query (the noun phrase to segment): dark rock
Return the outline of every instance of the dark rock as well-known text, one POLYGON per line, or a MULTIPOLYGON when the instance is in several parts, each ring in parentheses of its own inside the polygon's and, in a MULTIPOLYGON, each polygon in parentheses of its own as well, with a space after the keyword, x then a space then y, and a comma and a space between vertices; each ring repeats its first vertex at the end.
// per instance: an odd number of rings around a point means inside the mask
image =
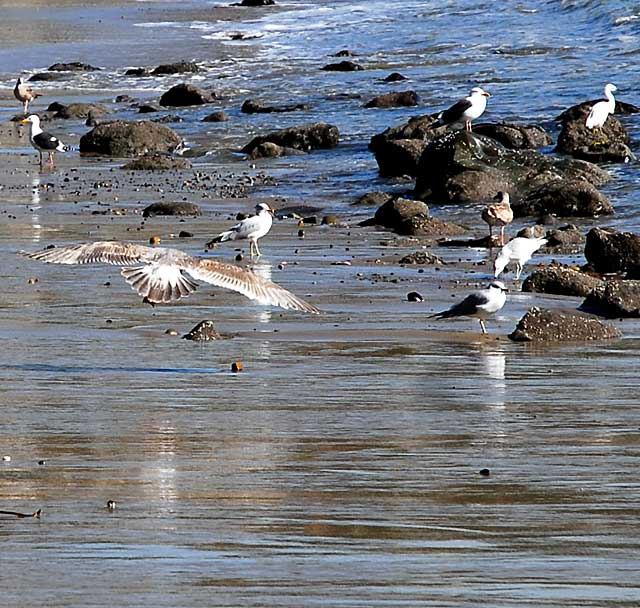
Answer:
POLYGON ((53 72, 85 72, 100 71, 100 68, 95 67, 88 64, 83 63, 79 62, 70 62, 68 63, 56 63, 52 65, 48 68, 48 71, 53 72))
POLYGON ((183 337, 183 339, 195 341, 208 341, 221 339, 221 336, 215 327, 213 321, 206 320, 199 323, 186 334, 183 337))
POLYGON ((418 165, 423 152, 427 144, 419 139, 398 139, 394 140, 381 141, 377 144, 375 150, 375 155, 379 170, 380 175, 384 177, 389 177, 407 175, 415 177, 418 172, 418 165))
POLYGON ((143 213, 143 217, 167 216, 198 216, 202 215, 200 207, 193 203, 181 201, 177 202, 167 202, 163 201, 161 202, 154 203, 144 208, 143 213))
POLYGON ((307 216, 303 218, 301 220, 304 225, 314 225, 318 224, 318 217, 314 215, 312 216, 307 216))
POLYGON ((195 235, 194 234, 188 231, 181 230, 178 235, 179 238, 191 238, 195 235))
POLYGON ((540 238, 545 237, 546 231, 545 227, 541 224, 537 224, 525 227, 516 233, 516 237, 531 238, 540 238))
POLYGON ((154 152, 163 153, 172 153, 182 145, 182 140, 173 130, 166 126, 147 121, 115 121, 98 125, 91 131, 80 138, 80 152, 84 154, 91 154, 121 157, 132 157, 154 152))
POLYGON ((442 265, 445 263, 443 259, 427 251, 416 251, 416 252, 403 256, 398 262, 398 264, 405 265, 434 265, 432 264, 442 265))
POLYGON ((421 214, 417 214, 404 221, 394 232, 402 235, 413 236, 419 236, 435 238, 460 235, 465 233, 466 229, 458 225, 421 214))
POLYGON ((418 103, 418 97, 415 91, 405 91, 403 92, 398 92, 383 94, 375 97, 364 105, 365 108, 380 108, 403 107, 407 107, 416 106, 418 103))
POLYGON ((254 149, 266 142, 270 142, 280 146, 294 148, 305 151, 316 149, 327 149, 337 146, 339 139, 339 132, 337 127, 326 123, 315 123, 315 124, 297 127, 292 127, 272 132, 266 135, 256 137, 249 142, 241 151, 247 154, 251 154, 254 149))
POLYGON ((249 7, 254 7, 271 6, 275 5, 275 0, 243 0, 238 6, 249 7))
POLYGON ((355 55, 351 51, 347 49, 342 49, 344 50, 339 51, 332 56, 339 57, 349 57, 355 55))
POLYGON ((608 318, 640 317, 640 281, 636 280, 629 280, 619 281, 615 280, 603 282, 587 295, 580 308, 608 318))
POLYGON ((126 70, 124 75, 127 76, 132 76, 141 77, 148 76, 150 75, 149 71, 145 68, 140 67, 138 68, 134 68, 128 69, 126 70))
POLYGON ((123 166, 122 169, 134 171, 139 170, 150 170, 157 171, 177 169, 191 169, 191 162, 184 158, 171 156, 163 154, 146 154, 131 161, 123 166))
MULTIPOLYGON (((173 114, 170 114, 160 117, 152 119, 152 122, 157 123, 179 123, 184 122, 184 118, 180 116, 173 114)), ((193 152, 193 149, 190 150, 193 152)))
POLYGON ((147 103, 141 104, 138 108, 138 113, 152 113, 162 111, 163 109, 159 104, 155 103, 147 103))
POLYGON ((159 65, 150 73, 155 76, 162 75, 171 75, 181 73, 196 73, 200 72, 199 66, 194 62, 188 62, 183 61, 179 62, 159 65))
POLYGON ((396 230, 407 220, 416 215, 421 214, 427 216, 429 212, 428 206, 424 202, 400 198, 395 198, 386 202, 376 210, 374 220, 376 224, 383 226, 392 230, 396 230))
POLYGON ((126 94, 122 94, 115 97, 115 103, 132 103, 136 100, 134 98, 126 94))
POLYGON ((217 111, 210 114, 203 118, 203 122, 224 122, 229 120, 229 116, 226 112, 222 111, 217 111))
MULTIPOLYGON (((577 120, 583 118, 585 120, 590 111, 592 106, 599 101, 603 101, 603 98, 599 98, 577 104, 564 111, 554 119, 557 121, 564 122, 577 120)), ((616 100, 614 115, 627 115, 636 113, 640 113, 640 107, 627 103, 616 100)))
POLYGON ((321 70, 328 71, 341 71, 345 72, 352 71, 359 71, 365 69, 360 65, 351 61, 347 60, 335 63, 328 64, 322 67, 321 70))
POLYGON ((522 292, 533 292, 571 296, 585 296, 595 288, 602 284, 602 280, 591 276, 585 273, 563 266, 552 265, 547 267, 536 269, 523 281, 522 288, 522 292))
POLYGON ((488 235, 479 238, 449 239, 439 241, 438 245, 442 247, 452 247, 475 248, 493 248, 497 246, 495 236, 493 240, 488 235))
POLYGON ((264 142, 255 147, 249 154, 249 158, 253 160, 261 158, 274 158, 284 156, 299 155, 303 155, 306 153, 295 148, 280 146, 271 142, 264 142))
POLYGON ((201 105, 212 103, 217 99, 216 95, 212 93, 190 84, 182 83, 171 88, 162 95, 159 102, 161 106, 179 107, 201 105))
POLYGON ((30 82, 34 82, 41 81, 39 82, 54 81, 63 80, 68 78, 68 75, 64 73, 54 72, 41 72, 32 75, 29 79, 30 82))
MULTIPOLYGON (((52 118, 59 119, 86 119, 90 115, 96 118, 109 114, 111 111, 104 106, 98 104, 84 103, 71 103, 73 104, 65 105, 61 104, 55 113, 52 118)), ((53 104, 48 107, 51 109, 53 104)))
POLYGON ((363 195, 351 204, 354 205, 360 205, 373 206, 371 205, 381 206, 386 203, 390 201, 394 198, 391 194, 385 192, 379 191, 373 191, 375 192, 370 192, 363 195))
POLYGON ((396 72, 392 72, 394 73, 391 73, 382 80, 385 82, 392 83, 407 80, 407 77, 406 77, 400 73, 396 72))
POLYGON ((495 124, 493 123, 484 123, 473 127, 476 134, 488 136, 498 141, 504 146, 509 149, 517 150, 522 149, 531 149, 543 147, 553 144, 553 139, 543 128, 536 125, 520 125, 504 123, 495 124))
POLYGON ((541 342, 590 341, 617 338, 622 335, 618 329, 591 317, 567 311, 553 311, 535 307, 530 309, 518 323, 514 331, 508 337, 514 341, 541 342))
POLYGON ((423 296, 417 292, 413 291, 415 292, 409 292, 407 295, 407 300, 410 302, 423 302, 424 300, 423 296))
POLYGON ((633 279, 640 279, 640 237, 634 233, 622 232, 609 228, 596 228, 590 230, 587 235, 584 253, 589 266, 595 271, 601 273, 626 273, 626 278, 633 279))
POLYGON ((290 112, 309 109, 309 105, 302 103, 277 106, 266 106, 260 103, 250 99, 246 99, 241 108, 241 112, 249 114, 258 113, 279 113, 290 112))
POLYGON ((546 236, 547 240, 547 247, 557 248, 565 252, 572 252, 582 248, 586 240, 585 236, 582 233, 575 225, 569 224, 547 232, 546 236))
POLYGON ((339 217, 335 215, 324 215, 321 221, 321 225, 338 226, 342 224, 339 217))

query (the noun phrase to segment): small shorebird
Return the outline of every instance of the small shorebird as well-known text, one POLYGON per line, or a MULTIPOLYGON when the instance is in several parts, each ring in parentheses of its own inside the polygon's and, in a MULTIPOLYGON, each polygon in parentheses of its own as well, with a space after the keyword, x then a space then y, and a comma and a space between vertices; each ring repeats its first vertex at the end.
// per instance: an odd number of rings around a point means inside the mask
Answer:
POLYGON ((470 92, 469 96, 460 100, 448 109, 441 112, 438 116, 438 123, 442 125, 457 124, 464 124, 467 131, 472 131, 471 122, 481 116, 486 109, 487 99, 491 94, 478 87, 474 87, 470 92))
POLYGON ((42 94, 34 92, 32 88, 28 85, 24 83, 23 79, 19 77, 14 88, 14 94, 15 98, 23 104, 23 111, 25 115, 28 113, 28 107, 30 102, 42 94))
POLYGON ((126 267, 142 264, 131 268, 122 268, 121 273, 127 283, 148 303, 168 303, 189 296, 199 286, 193 279, 238 292, 262 304, 313 313, 320 312, 317 308, 276 284, 238 266, 200 257, 191 256, 179 250, 168 248, 159 248, 115 241, 104 241, 92 243, 51 248, 31 253, 22 252, 26 257, 47 263, 66 264, 109 264, 126 267))
POLYGON ((488 333, 485 326, 485 320, 504 307, 506 300, 506 294, 508 290, 502 282, 498 281, 492 281, 486 289, 471 293, 462 300, 447 310, 431 315, 430 318, 436 318, 440 319, 464 316, 478 318, 483 335, 488 333))
POLYGON ((485 207, 482 212, 482 219, 489 225, 490 246, 493 246, 492 229, 493 226, 500 226, 500 245, 504 247, 504 227, 513 221, 513 212, 510 203, 510 195, 506 192, 498 192, 494 200, 499 201, 485 207))
POLYGON ((605 123, 609 115, 614 113, 615 109, 615 99, 613 95, 613 92, 617 91, 617 87, 611 83, 607 83, 604 88, 604 91, 606 99, 598 102, 593 105, 587 118, 585 124, 588 129, 601 128, 605 123))
POLYGON ((531 259, 532 256, 536 251, 547 243, 547 239, 542 237, 535 237, 531 238, 521 237, 516 237, 503 246, 494 262, 494 275, 497 279, 509 262, 515 262, 516 268, 516 272, 515 279, 518 280, 522 271, 524 264, 531 259))
POLYGON ((256 255, 260 258, 261 254, 258 245, 258 239, 266 235, 272 227, 273 217, 274 210, 264 203, 259 203, 256 207, 256 215, 244 219, 230 229, 219 234, 206 244, 207 248, 213 247, 216 243, 232 240, 249 240, 250 244, 250 256, 253 257, 255 248, 256 255))
POLYGON ((55 151, 67 152, 72 148, 65 145, 57 138, 51 134, 43 131, 40 125, 40 119, 38 115, 33 114, 20 121, 23 124, 30 124, 30 141, 32 145, 39 153, 39 162, 41 169, 43 165, 43 161, 42 152, 48 152, 48 164, 52 169, 54 166, 54 155, 55 151))

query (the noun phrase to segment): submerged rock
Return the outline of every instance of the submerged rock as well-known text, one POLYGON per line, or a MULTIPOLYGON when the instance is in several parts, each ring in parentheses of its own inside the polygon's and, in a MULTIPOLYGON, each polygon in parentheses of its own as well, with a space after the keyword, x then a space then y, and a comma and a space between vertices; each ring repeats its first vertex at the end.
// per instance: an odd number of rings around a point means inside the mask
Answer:
POLYGON ((563 342, 588 341, 609 339, 621 337, 622 333, 616 328, 597 319, 569 311, 555 311, 533 307, 526 313, 518 323, 515 329, 509 336, 510 340, 522 342, 563 342))
POLYGON ((249 114, 258 113, 283 113, 304 110, 308 110, 309 108, 308 104, 301 103, 276 106, 268 106, 256 101, 250 99, 246 99, 241 108, 241 112, 249 114))
POLYGON ((182 83, 171 88, 162 95, 159 101, 161 106, 170 107, 180 107, 202 105, 212 103, 218 99, 215 94, 190 84, 182 83))
POLYGON ((181 73, 197 73, 201 71, 197 63, 193 62, 180 61, 175 63, 158 65, 151 73, 153 75, 171 75, 181 73))
POLYGON ((328 64, 320 68, 325 71, 360 71, 364 69, 362 66, 352 61, 345 60, 340 62, 328 64))
POLYGON ((152 217, 161 215, 166 216, 198 216, 202 215, 200 207, 194 203, 186 202, 182 201, 178 202, 163 202, 152 203, 143 209, 143 217, 152 217))
POLYGON ((186 334, 182 337, 187 340, 198 341, 208 341, 221 339, 221 336, 215 327, 213 321, 209 320, 204 320, 199 323, 186 334))
POLYGON ((552 265, 547 267, 536 269, 523 281, 522 288, 522 292, 533 292, 571 296, 585 296, 590 293, 593 289, 601 285, 603 281, 587 274, 567 267, 556 265, 552 265))
POLYGON ((294 148, 305 151, 317 149, 327 149, 337 146, 339 139, 339 132, 336 126, 324 123, 316 123, 314 124, 296 127, 291 127, 271 132, 266 135, 253 138, 249 143, 242 148, 242 153, 251 154, 255 148, 266 142, 270 142, 282 147, 294 148))
POLYGON ((623 281, 606 281, 589 293, 579 308, 608 318, 640 317, 640 280, 625 280, 623 281))
POLYGON ((418 96, 415 91, 409 90, 409 91, 389 93, 376 96, 364 105, 365 108, 381 108, 404 107, 410 107, 418 105, 418 96))
POLYGON ((307 153, 295 148, 282 146, 267 141, 256 146, 249 154, 249 158, 253 160, 261 158, 275 158, 284 156, 303 155, 307 153))
POLYGON ((141 170, 161 171, 175 169, 190 169, 192 165, 190 161, 181 157, 177 157, 161 154, 146 154, 122 166, 122 169, 134 171, 141 170))
POLYGON ((207 115, 203 118, 203 122, 224 122, 229 120, 229 116, 226 112, 222 111, 217 111, 207 115))
POLYGON ((634 233, 626 232, 620 232, 611 228, 592 228, 587 235, 584 253, 590 268, 599 273, 626 273, 626 278, 633 279, 640 278, 640 237, 634 233))
POLYGON ((99 124, 80 138, 80 153, 122 157, 132 157, 150 153, 172 153, 182 145, 182 140, 171 128, 149 121, 115 121, 99 124))
POLYGON ((95 67, 89 64, 78 62, 69 62, 65 63, 56 63, 48 67, 48 71, 53 72, 62 72, 66 71, 79 72, 85 72, 100 71, 101 68, 95 67))

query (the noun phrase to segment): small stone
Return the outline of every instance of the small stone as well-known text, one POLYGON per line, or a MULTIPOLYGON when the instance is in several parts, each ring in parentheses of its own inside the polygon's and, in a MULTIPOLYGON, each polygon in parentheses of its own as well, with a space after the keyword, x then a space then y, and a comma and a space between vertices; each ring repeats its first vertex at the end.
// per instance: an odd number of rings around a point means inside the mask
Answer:
POLYGON ((414 291, 407 294, 407 298, 409 302, 423 302, 424 300, 423 296, 417 292, 414 291))
POLYGON ((38 282, 38 278, 32 277, 28 279, 28 284, 33 285, 31 284, 36 284, 38 282))
POLYGON ((170 328, 165 330, 165 335, 175 336, 179 335, 179 332, 177 330, 170 328))
POLYGON ((152 245, 156 245, 160 244, 161 240, 160 236, 155 235, 150 237, 149 242, 152 245))
POLYGON ((244 368, 243 363, 240 361, 234 361, 231 365, 231 370, 232 372, 237 373, 242 372, 244 368))
POLYGON ((491 473, 489 468, 484 468, 479 471, 480 476, 489 477, 491 473))
POLYGON ((235 257, 235 260, 237 261, 241 261, 245 258, 244 257, 242 253, 238 253, 235 257))
POLYGON ((193 237, 193 233, 186 231, 182 230, 184 231, 180 231, 178 235, 179 238, 189 238, 193 237))
POLYGON ((335 215, 327 215, 322 218, 321 224, 324 225, 329 225, 333 226, 341 224, 339 218, 335 215))
POLYGON ((193 329, 183 336, 183 339, 195 341, 211 341, 220 339, 221 337, 212 320, 204 320, 196 325, 193 329))

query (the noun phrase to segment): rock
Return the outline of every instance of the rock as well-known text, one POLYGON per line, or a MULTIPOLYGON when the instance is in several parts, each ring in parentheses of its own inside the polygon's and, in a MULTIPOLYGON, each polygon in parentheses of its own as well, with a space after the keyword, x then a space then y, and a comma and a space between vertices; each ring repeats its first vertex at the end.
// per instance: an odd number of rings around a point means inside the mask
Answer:
MULTIPOLYGON (((602 98, 579 103, 562 112, 562 113, 554 119, 560 122, 572 121, 584 117, 585 121, 587 116, 590 111, 592 106, 599 101, 602 101, 602 98)), ((640 107, 627 103, 616 100, 614 114, 619 115, 627 115, 636 113, 640 113, 640 107)))
POLYGON ((154 235, 149 238, 149 244, 152 245, 157 245, 161 243, 161 237, 157 235, 154 235))
POLYGON ((62 72, 66 71, 77 72, 85 72, 100 71, 100 68, 95 67, 88 64, 83 63, 79 62, 71 62, 67 63, 56 63, 52 65, 48 68, 48 71, 53 72, 62 72))
POLYGON ((476 134, 488 136, 498 141, 507 148, 515 150, 522 149, 533 149, 552 145, 554 140, 543 128, 536 125, 520 125, 505 123, 483 123, 473 127, 476 134))
POLYGON ((554 311, 533 307, 525 314, 509 337, 513 341, 543 342, 588 341, 617 338, 622 335, 618 329, 591 317, 567 311, 554 311))
POLYGON ((334 54, 333 56, 336 57, 349 57, 354 55, 355 54, 351 51, 347 49, 342 49, 334 54))
POLYGON ((162 95, 159 102, 161 106, 179 107, 201 105, 212 103, 217 99, 216 95, 212 93, 190 84, 182 83, 171 88, 162 95))
POLYGON ((414 291, 413 292, 409 292, 407 295, 407 300, 410 302, 420 302, 424 301, 424 300, 423 296, 419 293, 414 291))
POLYGON ((556 248, 564 252, 574 252, 582 248, 586 240, 585 236, 582 233, 575 225, 569 224, 555 229, 551 230, 546 233, 547 243, 546 247, 556 248))
POLYGON ((409 218, 402 223, 394 232, 402 235, 413 236, 418 236, 436 238, 440 238, 464 234, 467 230, 461 226, 421 214, 419 214, 409 218))
POLYGON ((580 308, 608 318, 640 317, 640 280, 615 280, 603 282, 587 295, 580 308))
POLYGON ((29 79, 30 82, 34 82, 41 81, 39 82, 54 81, 63 80, 68 78, 68 75, 64 73, 54 72, 41 72, 32 75, 29 79))
POLYGON ((123 170, 137 171, 140 170, 148 170, 159 171, 175 169, 183 170, 192 168, 191 162, 186 159, 163 154, 146 154, 137 158, 122 166, 123 170))
POLYGON ((242 148, 242 153, 251 154, 254 149, 265 142, 270 142, 282 147, 287 147, 305 151, 316 149, 328 149, 337 146, 339 139, 339 132, 336 126, 324 123, 316 123, 310 125, 286 128, 253 138, 247 145, 242 148))
MULTIPOLYGON (((95 118, 101 117, 110 113, 110 110, 100 104, 82 103, 73 103, 68 105, 59 104, 55 113, 51 118, 60 119, 87 119, 90 115, 95 118)), ((53 105, 52 103, 49 107, 50 110, 53 105)))
POLYGON ((416 252, 403 256, 398 262, 398 264, 405 265, 432 265, 434 264, 441 265, 445 264, 444 260, 438 256, 426 251, 416 251, 416 252))
POLYGON ((408 90, 410 91, 398 92, 383 94, 375 97, 364 105, 365 108, 380 108, 403 107, 407 107, 416 106, 418 103, 418 97, 415 91, 408 90))
POLYGON ((193 203, 181 201, 179 202, 163 202, 154 203, 144 208, 143 213, 143 217, 168 216, 198 216, 202 215, 200 207, 193 203))
POLYGON ((203 122, 224 122, 229 120, 229 116, 226 112, 222 111, 217 111, 210 114, 203 118, 203 122))
POLYGON ((302 103, 277 106, 266 106, 260 103, 250 99, 244 101, 240 111, 247 114, 262 113, 279 113, 290 112, 309 109, 309 105, 302 103))
POLYGON ((416 215, 422 214, 428 217, 429 209, 425 202, 400 198, 395 198, 388 201, 376 210, 374 220, 376 224, 395 230, 399 228, 405 221, 416 215))
POLYGON ((391 83, 407 80, 407 77, 406 77, 400 73, 396 72, 392 72, 387 76, 383 79, 384 82, 391 83))
POLYGON ((243 371, 244 369, 243 363, 240 361, 236 361, 231 364, 231 371, 234 373, 238 373, 243 371))
POLYGON ((271 142, 265 142, 260 144, 251 151, 249 155, 250 159, 255 160, 261 158, 274 158, 283 156, 300 155, 304 155, 306 152, 289 147, 283 147, 271 142))
POLYGON ((547 267, 536 269, 523 281, 522 288, 522 292, 534 292, 570 296, 585 296, 595 288, 602 284, 602 280, 591 276, 585 273, 563 266, 553 265, 547 267))
POLYGON ((209 320, 204 320, 199 323, 186 334, 182 337, 187 340, 198 341, 208 341, 221 339, 221 336, 215 327, 213 321, 209 320))
MULTIPOLYGON (((173 114, 170 114, 160 117, 152 119, 152 122, 157 123, 177 123, 184 122, 183 118, 177 115, 173 114)), ((193 152, 193 149, 190 151, 193 152)))
POLYGON ((596 228, 590 230, 587 234, 584 254, 590 268, 599 273, 625 273, 628 279, 640 279, 640 237, 634 233, 622 232, 609 228, 596 228))
POLYGON ((541 224, 534 224, 536 225, 526 227, 517 232, 516 237, 531 238, 538 238, 545 237, 546 232, 545 227, 541 224))
POLYGON ((148 76, 150 75, 149 71, 145 68, 140 67, 138 68, 134 68, 128 69, 126 70, 124 75, 127 76, 135 76, 139 77, 148 76))
POLYGON ((270 6, 275 5, 275 0, 243 0, 238 6, 249 7, 255 7, 270 6))
POLYGON ((114 121, 98 125, 80 138, 80 152, 84 154, 91 154, 121 157, 132 157, 150 153, 172 153, 182 145, 182 139, 169 127, 148 121, 114 121))
POLYGON ((126 94, 122 94, 115 97, 114 102, 117 103, 134 103, 135 101, 136 100, 132 97, 126 94))
POLYGON ((339 217, 335 215, 324 215, 321 221, 321 225, 335 226, 339 226, 343 224, 341 222, 339 217))
POLYGON ((163 110, 162 106, 156 103, 147 103, 141 104, 138 108, 138 113, 151 113, 158 112, 163 110))
POLYGON ((343 72, 352 71, 359 71, 364 69, 362 66, 354 62, 347 60, 341 61, 342 62, 328 64, 322 67, 321 70, 328 71, 345 71, 343 72))
POLYGON ((376 160, 378 164, 380 176, 389 177, 407 175, 415 177, 418 172, 418 165, 421 157, 426 145, 423 141, 416 139, 398 139, 381 142, 376 146, 375 153, 376 160))
POLYGON ((181 73, 196 73, 200 72, 199 66, 194 62, 188 62, 182 61, 169 64, 163 64, 156 67, 151 73, 153 76, 164 75, 171 75, 181 73))
POLYGON ((381 206, 386 203, 390 201, 394 198, 391 194, 381 191, 373 191, 360 196, 357 200, 352 203, 352 205, 373 206, 371 205, 381 206))

